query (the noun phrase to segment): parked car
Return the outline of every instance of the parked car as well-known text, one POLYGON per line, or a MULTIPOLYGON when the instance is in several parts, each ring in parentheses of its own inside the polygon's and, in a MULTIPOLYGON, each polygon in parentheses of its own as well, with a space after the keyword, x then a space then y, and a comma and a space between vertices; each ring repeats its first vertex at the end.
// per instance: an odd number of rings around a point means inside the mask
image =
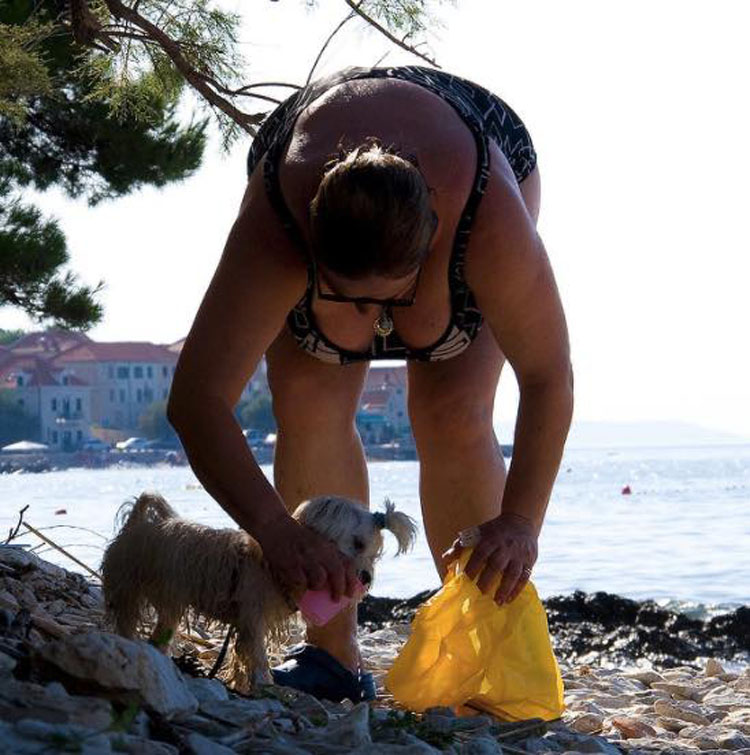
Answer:
POLYGON ((147 450, 149 441, 145 438, 139 437, 131 437, 124 441, 119 442, 115 445, 116 449, 123 451, 132 452, 147 450))
POLYGON ((107 443, 98 438, 92 438, 83 442, 81 446, 81 450, 86 451, 109 451, 112 447, 107 443))
POLYGON ((175 438, 160 438, 147 441, 146 446, 147 449, 160 450, 167 450, 182 451, 183 449, 179 440, 175 438))

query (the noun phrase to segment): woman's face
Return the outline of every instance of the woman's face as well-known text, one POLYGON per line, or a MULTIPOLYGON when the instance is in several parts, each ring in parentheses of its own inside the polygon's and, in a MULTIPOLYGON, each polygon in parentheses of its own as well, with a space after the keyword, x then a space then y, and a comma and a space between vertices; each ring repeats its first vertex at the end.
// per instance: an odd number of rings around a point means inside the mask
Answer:
POLYGON ((390 278, 374 275, 359 279, 346 278, 320 266, 316 266, 317 281, 316 285, 318 297, 323 300, 355 304, 360 312, 379 311, 384 305, 397 306, 410 306, 414 301, 419 280, 420 267, 400 278, 390 278))

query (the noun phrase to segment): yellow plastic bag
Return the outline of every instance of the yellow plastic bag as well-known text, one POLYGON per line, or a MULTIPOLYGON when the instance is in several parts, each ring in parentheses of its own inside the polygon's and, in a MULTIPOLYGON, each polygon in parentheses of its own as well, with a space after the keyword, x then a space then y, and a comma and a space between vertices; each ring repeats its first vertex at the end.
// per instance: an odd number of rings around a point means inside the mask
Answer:
POLYGON ((500 578, 496 579, 489 594, 485 595, 463 572, 471 551, 465 551, 449 568, 441 590, 417 610, 411 635, 385 678, 385 687, 399 703, 418 713, 433 706, 460 706, 471 700, 473 704, 503 719, 511 721, 535 718, 550 720, 560 717, 564 709, 562 679, 550 642, 546 614, 533 585, 529 582, 512 603, 499 606, 492 600, 500 578))

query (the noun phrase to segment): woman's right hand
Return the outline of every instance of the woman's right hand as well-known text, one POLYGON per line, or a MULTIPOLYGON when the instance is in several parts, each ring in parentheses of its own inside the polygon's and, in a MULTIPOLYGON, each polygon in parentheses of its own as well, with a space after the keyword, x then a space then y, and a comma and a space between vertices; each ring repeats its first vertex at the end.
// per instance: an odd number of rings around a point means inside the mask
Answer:
POLYGON ((336 602, 343 594, 351 598, 355 593, 356 575, 351 562, 338 548, 334 542, 298 522, 288 514, 284 514, 265 524, 256 537, 275 580, 290 591, 296 597, 308 590, 320 590, 328 588, 332 599, 336 602))

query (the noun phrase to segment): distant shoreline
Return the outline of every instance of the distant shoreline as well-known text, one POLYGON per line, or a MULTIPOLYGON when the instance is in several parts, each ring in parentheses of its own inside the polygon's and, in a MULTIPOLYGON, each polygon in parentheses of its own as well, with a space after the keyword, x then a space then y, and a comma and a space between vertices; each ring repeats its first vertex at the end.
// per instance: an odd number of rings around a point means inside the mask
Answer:
MULTIPOLYGON (((77 468, 94 469, 141 466, 147 467, 160 465, 177 466, 188 466, 188 460, 183 451, 173 450, 148 450, 135 452, 111 450, 112 451, 75 451, 71 452, 53 451, 17 453, 0 453, 0 474, 29 473, 38 473, 77 468)), ((409 445, 401 446, 397 444, 365 445, 365 453, 367 462, 392 461, 416 461, 417 457, 415 448, 409 445)), ((259 464, 264 465, 273 463, 273 446, 264 446, 252 449, 253 454, 259 464)), ((509 459, 513 446, 501 445, 505 457, 509 459)))

